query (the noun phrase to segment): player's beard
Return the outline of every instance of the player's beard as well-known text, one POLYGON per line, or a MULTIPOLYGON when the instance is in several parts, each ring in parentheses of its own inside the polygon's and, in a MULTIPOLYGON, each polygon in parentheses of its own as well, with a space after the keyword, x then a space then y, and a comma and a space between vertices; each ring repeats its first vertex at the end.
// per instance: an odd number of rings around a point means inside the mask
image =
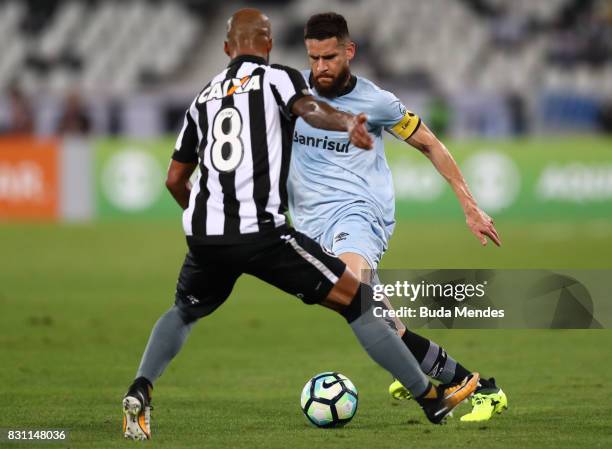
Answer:
POLYGON ((348 67, 344 67, 332 83, 326 86, 321 85, 316 78, 312 79, 317 92, 319 95, 328 98, 333 98, 337 97, 339 93, 343 90, 350 77, 350 72, 348 67))

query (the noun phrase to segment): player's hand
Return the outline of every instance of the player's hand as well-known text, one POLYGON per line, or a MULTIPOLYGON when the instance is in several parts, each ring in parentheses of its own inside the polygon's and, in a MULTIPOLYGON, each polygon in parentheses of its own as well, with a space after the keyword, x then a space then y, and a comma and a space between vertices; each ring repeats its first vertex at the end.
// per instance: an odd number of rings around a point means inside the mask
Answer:
POLYGON ((496 229, 495 229, 493 220, 485 212, 478 208, 476 208, 466 214, 466 222, 471 232, 476 236, 483 246, 486 246, 487 242, 487 236, 496 246, 501 246, 501 241, 496 229))
POLYGON ((364 149, 369 150, 373 148, 373 138, 369 133, 366 126, 367 118, 366 114, 360 113, 354 118, 349 126, 349 136, 351 144, 360 148, 364 149))

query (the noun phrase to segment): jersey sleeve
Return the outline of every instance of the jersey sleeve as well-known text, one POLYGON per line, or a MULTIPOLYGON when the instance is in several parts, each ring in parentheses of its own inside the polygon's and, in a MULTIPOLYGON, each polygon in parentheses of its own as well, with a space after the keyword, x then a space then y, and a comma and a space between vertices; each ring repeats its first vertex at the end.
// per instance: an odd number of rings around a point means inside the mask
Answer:
POLYGON ((370 113, 370 117, 369 121, 385 128, 391 134, 400 140, 405 140, 411 137, 418 129, 421 124, 421 120, 418 115, 408 110, 398 98, 390 92, 381 90, 375 103, 374 111, 370 113))
POLYGON ((184 163, 193 163, 198 161, 198 150, 199 140, 198 136, 197 125, 192 115, 193 103, 185 114, 183 125, 176 142, 172 159, 184 163))
POLYGON ((299 71, 287 66, 277 65, 272 65, 272 78, 270 82, 272 90, 277 102, 286 114, 290 116, 293 104, 299 99, 312 93, 306 84, 305 79, 299 71))

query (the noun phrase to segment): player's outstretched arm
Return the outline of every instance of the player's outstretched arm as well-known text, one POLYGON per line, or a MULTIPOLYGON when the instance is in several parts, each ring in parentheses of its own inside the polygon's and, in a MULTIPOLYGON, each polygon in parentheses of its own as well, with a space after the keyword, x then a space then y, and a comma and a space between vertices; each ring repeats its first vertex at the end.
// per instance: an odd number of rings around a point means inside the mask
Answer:
POLYGON ((169 167, 166 182, 166 186, 176 201, 181 207, 183 209, 187 209, 189 202, 189 198, 191 190, 191 184, 189 180, 197 165, 197 163, 183 163, 172 159, 169 167))
POLYGON ((466 222, 472 233, 478 238, 482 245, 487 245, 487 237, 497 245, 502 244, 492 219, 485 212, 480 209, 472 195, 458 166, 448 150, 422 122, 418 130, 405 141, 416 148, 429 158, 436 169, 447 181, 451 186, 457 197, 464 211, 466 218, 466 222))
POLYGON ((324 102, 318 101, 311 96, 305 96, 296 100, 292 107, 292 113, 302 118, 311 126, 332 131, 348 131, 351 143, 356 146, 365 149, 372 149, 373 145, 373 140, 366 127, 367 117, 362 113, 355 116, 351 114, 339 111, 324 102))

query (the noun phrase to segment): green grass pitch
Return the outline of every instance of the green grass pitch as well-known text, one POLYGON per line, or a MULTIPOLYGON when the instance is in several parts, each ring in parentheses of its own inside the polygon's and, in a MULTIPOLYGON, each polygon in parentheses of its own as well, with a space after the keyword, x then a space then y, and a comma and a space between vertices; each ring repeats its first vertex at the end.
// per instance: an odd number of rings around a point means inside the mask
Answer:
MULTIPOLYGON (((488 423, 467 425, 452 418, 446 426, 430 426, 414 402, 394 403, 387 394, 390 376, 369 360, 342 319, 321 307, 310 307, 252 278, 242 277, 228 302, 212 316, 198 323, 187 344, 156 385, 153 416, 153 440, 143 445, 159 448, 432 448, 612 448, 611 361, 612 331, 482 330, 423 331, 470 368, 496 377, 509 396, 510 410, 488 423), (358 387, 361 399, 356 417, 345 429, 321 430, 309 426, 298 407, 301 388, 310 376, 325 370, 337 370, 348 376, 358 387)), ((178 220, 174 223, 112 223, 82 226, 0 225, 0 428, 68 428, 72 434, 70 442, 45 447, 96 448, 122 448, 142 445, 122 439, 120 400, 132 378, 153 323, 170 305, 185 247, 178 220)), ((419 223, 399 225, 383 265, 389 268, 495 267, 536 268, 610 268, 612 225, 606 223, 542 224, 498 223, 505 247, 481 247, 460 221, 453 223, 419 223)), ((4 443, 6 447, 42 447, 36 445, 4 443)), ((456 415, 468 412, 465 404, 456 415)))

